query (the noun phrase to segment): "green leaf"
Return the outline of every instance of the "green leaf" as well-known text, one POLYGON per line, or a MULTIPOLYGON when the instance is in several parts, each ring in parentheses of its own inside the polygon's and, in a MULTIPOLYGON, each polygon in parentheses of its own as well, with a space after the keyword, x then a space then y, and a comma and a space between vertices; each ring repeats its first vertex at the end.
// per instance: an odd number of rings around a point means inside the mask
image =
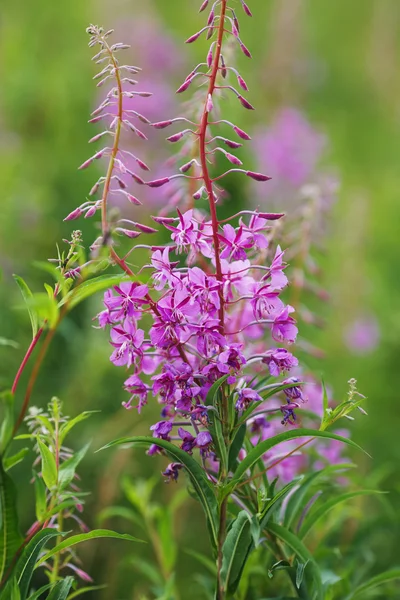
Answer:
POLYGON ((236 592, 237 587, 252 545, 251 524, 251 519, 249 515, 246 511, 241 511, 233 523, 226 537, 223 547, 223 553, 221 573, 224 589, 228 590, 231 594, 236 592))
POLYGON ((58 481, 57 468, 55 459, 53 455, 47 446, 38 437, 37 440, 38 445, 42 461, 42 465, 41 470, 43 479, 48 489, 50 490, 56 486, 58 481))
POLYGON ((52 329, 57 325, 59 316, 59 312, 58 305, 56 300, 53 296, 49 298, 49 296, 46 292, 34 294, 28 301, 28 306, 31 310, 35 311, 38 320, 46 321, 51 329, 52 329))
POLYGON ((26 304, 28 311, 32 327, 33 339, 36 335, 38 330, 38 316, 36 311, 32 305, 31 306, 31 301, 33 297, 32 293, 25 281, 20 277, 14 274, 13 276, 20 290, 26 304))
POLYGON ((378 575, 371 578, 371 579, 357 587, 347 598, 346 600, 351 600, 358 597, 362 594, 371 590, 388 582, 400 579, 400 568, 395 568, 386 571, 378 575))
POLYGON ((19 345, 16 341, 2 337, 0 335, 0 346, 6 346, 11 347, 15 349, 19 349, 19 345))
POLYGON ((22 542, 22 538, 20 534, 18 525, 17 502, 16 488, 10 476, 5 473, 2 463, 0 462, 0 582, 4 574, 10 565, 16 553, 22 542))
POLYGON ((48 560, 56 554, 79 543, 93 539, 107 538, 111 538, 124 540, 134 542, 147 543, 127 534, 120 534, 111 530, 101 529, 97 529, 89 532, 72 536, 59 543, 42 557, 39 561, 39 565, 48 560))
POLYGON ((20 463, 29 452, 29 448, 23 448, 15 454, 6 458, 3 459, 3 463, 4 469, 5 471, 9 471, 11 468, 20 463))
POLYGON ((79 464, 84 457, 91 443, 87 443, 81 450, 77 452, 70 458, 61 464, 58 475, 58 482, 61 489, 63 489, 69 485, 73 479, 75 475, 76 469, 79 464))
POLYGON ((275 523, 269 523, 266 528, 271 533, 284 542, 297 556, 301 562, 309 564, 313 574, 313 581, 315 585, 316 600, 324 600, 324 595, 320 571, 318 566, 311 553, 297 536, 284 527, 275 523))
POLYGON ((237 459, 240 451, 243 445, 244 440, 246 435, 247 428, 246 424, 242 424, 237 431, 232 441, 229 452, 229 458, 228 465, 229 471, 234 471, 236 467, 237 463, 237 459))
POLYGON ((161 439, 142 436, 137 436, 128 438, 121 438, 106 445, 102 449, 110 448, 116 445, 128 444, 132 444, 140 446, 150 446, 154 444, 166 450, 167 454, 172 457, 175 462, 180 462, 185 468, 189 475, 191 482, 202 505, 206 515, 208 525, 210 529, 211 540, 215 549, 217 545, 219 524, 218 513, 218 506, 212 485, 208 480, 203 470, 197 462, 192 457, 182 450, 171 443, 161 439))
POLYGON ((14 396, 11 391, 7 390, 0 394, 0 402, 2 406, 2 421, 0 429, 0 455, 2 456, 5 452, 11 440, 12 440, 14 423, 14 396))
POLYGON ((215 445, 216 453, 221 462, 221 467, 223 472, 226 472, 228 468, 228 458, 226 444, 223 436, 222 425, 220 418, 218 415, 217 409, 219 404, 218 399, 218 393, 224 383, 229 375, 225 375, 218 379, 211 387, 207 394, 206 401, 206 405, 212 405, 216 410, 212 411, 210 426, 210 431, 215 445))
POLYGON ((213 561, 208 557, 191 549, 185 549, 184 552, 189 555, 196 559, 199 562, 214 576, 216 575, 216 565, 214 561, 213 561))
POLYGON ((305 520, 300 530, 299 536, 302 540, 306 536, 314 525, 318 521, 337 505, 359 496, 386 493, 375 490, 356 490, 358 491, 349 492, 342 494, 328 501, 325 501, 322 506, 311 512, 311 513, 305 520))
POLYGON ((68 600, 72 600, 72 599, 89 592, 105 589, 108 586, 104 585, 98 585, 96 586, 88 586, 78 589, 68 596, 68 600))
POLYGON ((59 306, 61 306, 68 302, 70 308, 72 309, 85 299, 90 297, 96 293, 110 288, 121 283, 123 281, 131 281, 132 279, 127 277, 124 273, 117 275, 102 275, 84 282, 79 285, 71 291, 60 301, 59 306))
POLYGON ((42 586, 39 590, 35 591, 32 595, 29 596, 28 600, 38 600, 39 597, 46 591, 47 591, 52 588, 54 584, 53 583, 49 583, 49 584, 42 586))
POLYGON ((296 517, 306 502, 305 498, 308 492, 317 481, 317 480, 334 472, 356 467, 351 463, 342 463, 344 464, 330 465, 323 469, 310 474, 304 478, 299 487, 291 496, 288 502, 285 511, 284 524, 289 530, 296 517))
POLYGON ((300 428, 287 431, 272 437, 260 443, 250 451, 243 461, 241 461, 230 483, 225 487, 225 493, 230 493, 240 481, 245 474, 247 470, 251 468, 266 452, 275 446, 285 441, 300 438, 321 438, 332 439, 343 442, 356 448, 362 450, 356 443, 351 440, 332 433, 309 429, 304 429, 300 428))
POLYGON ((298 479, 288 483, 281 489, 268 501, 264 507, 262 512, 259 517, 260 521, 260 525, 263 529, 265 527, 272 515, 275 510, 279 507, 281 503, 284 499, 298 483, 298 479))
POLYGON ((73 577, 69 576, 64 579, 60 580, 54 587, 51 592, 48 596, 47 600, 66 600, 72 585, 74 581, 73 577))
POLYGON ((59 439, 61 445, 64 441, 69 432, 79 423, 91 416, 91 415, 102 411, 94 410, 92 411, 87 411, 83 412, 76 417, 68 421, 61 426, 59 432, 59 439))
POLYGON ((43 548, 49 540, 60 535, 59 532, 49 528, 47 528, 38 532, 29 542, 25 547, 17 562, 14 572, 14 574, 18 582, 21 595, 21 600, 25 600, 27 596, 33 572, 37 564, 38 557, 43 548))
POLYGON ((39 522, 43 521, 45 517, 47 508, 46 493, 46 489, 41 478, 35 472, 35 482, 34 480, 35 487, 35 503, 36 517, 39 522))

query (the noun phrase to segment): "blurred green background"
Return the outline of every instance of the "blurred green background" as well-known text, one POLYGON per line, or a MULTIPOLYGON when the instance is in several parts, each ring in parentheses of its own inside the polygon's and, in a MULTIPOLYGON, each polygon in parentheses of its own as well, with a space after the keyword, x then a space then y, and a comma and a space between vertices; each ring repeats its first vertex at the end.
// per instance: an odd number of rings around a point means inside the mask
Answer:
MULTIPOLYGON (((400 459, 398 393, 400 382, 400 280, 399 263, 400 199, 399 138, 400 130, 400 2, 396 0, 251 0, 254 19, 242 19, 242 38, 251 49, 254 61, 238 58, 250 90, 249 98, 258 110, 250 114, 229 104, 226 118, 234 118, 251 132, 268 123, 274 111, 281 106, 296 106, 330 138, 330 150, 325 160, 336 169, 342 184, 339 199, 332 216, 324 263, 324 286, 331 294, 331 303, 323 309, 328 326, 314 333, 313 341, 326 351, 327 358, 315 365, 340 399, 346 392, 349 377, 357 378, 359 390, 366 394, 368 417, 359 416, 351 426, 354 440, 372 454, 372 460, 356 456, 366 479, 390 491, 389 501, 397 516, 381 510, 368 544, 376 554, 376 571, 395 563, 399 542, 400 459), (344 336, 355 319, 372 314, 379 325, 379 344, 367 353, 354 353, 345 345, 344 336)), ((143 80, 164 96, 148 109, 158 111, 158 119, 169 118, 177 105, 172 93, 192 66, 204 59, 205 41, 186 47, 183 40, 204 24, 197 12, 199 1, 188 0, 70 0, 66 2, 20 0, 2 2, 0 26, 0 68, 2 87, 0 102, 0 263, 2 271, 0 294, 0 336, 18 341, 19 349, 0 347, 0 387, 9 387, 31 336, 26 312, 15 308, 21 301, 11 273, 18 273, 37 291, 42 288, 43 274, 32 266, 32 261, 56 256, 56 242, 69 237, 74 225, 81 227, 88 245, 97 234, 93 222, 63 223, 63 218, 83 201, 95 178, 93 171, 77 172, 77 167, 89 154, 87 141, 95 129, 86 122, 98 99, 85 29, 90 22, 116 28, 116 40, 132 44, 128 62, 144 66, 143 80)), ((76 430, 76 447, 91 437, 93 450, 121 434, 146 432, 158 409, 150 406, 141 415, 121 409, 123 373, 110 364, 107 335, 93 328, 92 317, 102 308, 100 297, 83 305, 64 322, 48 356, 34 394, 33 403, 44 407, 53 394, 62 398, 67 414, 96 409, 102 410, 76 430)), ((91 491, 85 518, 93 527, 98 511, 120 499, 120 474, 148 477, 163 465, 132 451, 89 455, 81 470, 84 488, 91 491)), ((117 563, 120 558, 145 554, 148 550, 98 543, 81 553, 97 583, 115 584, 117 563)), ((180 548, 208 549, 201 516, 194 502, 179 510, 177 533, 180 548)), ((141 588, 128 565, 120 598, 140 598, 141 588)), ((33 519, 33 494, 27 483, 21 506, 22 526, 26 529, 33 519)), ((178 578, 189 585, 194 563, 183 552, 179 554, 178 578)), ((163 502, 177 490, 160 486, 157 493, 163 502)), ((22 483, 30 465, 21 466, 13 473, 22 483)), ((102 598, 115 598, 117 593, 108 591, 102 598)), ((377 513, 373 502, 364 509, 377 513)), ((17 400, 21 403, 22 385, 17 400)))

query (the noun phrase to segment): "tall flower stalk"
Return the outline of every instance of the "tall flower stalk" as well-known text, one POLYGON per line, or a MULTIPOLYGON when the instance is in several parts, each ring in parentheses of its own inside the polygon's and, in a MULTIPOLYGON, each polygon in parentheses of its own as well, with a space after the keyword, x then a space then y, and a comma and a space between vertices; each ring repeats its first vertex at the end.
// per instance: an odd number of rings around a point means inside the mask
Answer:
MULTIPOLYGON (((112 32, 96 26, 89 27, 90 45, 101 47, 93 60, 106 66, 94 77, 112 85, 105 99, 93 113, 92 122, 106 121, 107 126, 92 142, 111 134, 114 145, 101 149, 81 166, 88 167, 95 159, 108 157, 107 173, 96 182, 90 193, 94 197, 102 187, 101 198, 86 202, 67 216, 68 220, 101 212, 102 234, 91 248, 97 253, 107 250, 109 258, 128 276, 104 294, 105 309, 97 316, 101 327, 110 327, 113 363, 128 370, 124 386, 130 397, 123 406, 141 411, 152 395, 162 405, 161 420, 150 427, 153 436, 132 439, 149 446, 149 454, 166 454, 173 460, 162 472, 167 481, 176 481, 182 469, 186 469, 205 511, 216 562, 216 599, 222 600, 235 594, 244 564, 265 527, 275 484, 269 484, 267 472, 320 436, 346 441, 336 435, 312 429, 282 430, 274 436, 277 422, 284 426, 297 423, 297 411, 305 400, 301 381, 295 377, 281 378, 299 363, 286 347, 296 340, 297 329, 292 306, 285 304, 281 296, 288 283, 285 273, 284 251, 279 247, 271 248, 271 223, 282 218, 284 214, 243 210, 220 222, 216 207, 224 193, 218 182, 230 174, 242 174, 260 183, 269 181, 269 176, 242 168, 242 161, 232 152, 251 137, 237 125, 222 117, 227 94, 234 94, 244 109, 254 109, 242 93, 249 90, 243 76, 227 61, 223 51, 226 37, 232 38, 247 57, 252 56, 240 37, 240 23, 230 0, 203 1, 200 12, 210 9, 206 26, 186 40, 192 44, 204 33, 211 44, 205 61, 196 66, 177 90, 180 95, 198 81, 201 87, 193 102, 199 120, 181 116, 151 123, 146 117, 125 106, 125 99, 149 94, 127 91, 138 82, 122 75, 123 71, 138 73, 138 67, 121 66, 117 56, 127 45, 108 43, 112 32), (118 253, 118 235, 133 239, 157 232, 153 227, 114 215, 110 208, 110 199, 121 192, 132 205, 140 205, 140 200, 128 190, 127 175, 139 185, 157 189, 172 183, 183 186, 183 203, 168 217, 164 212, 151 218, 170 233, 170 244, 154 245, 135 243, 123 258, 118 253), (170 144, 183 143, 177 161, 185 160, 176 174, 146 181, 127 166, 125 158, 132 155, 122 148, 122 131, 132 132, 144 140, 147 136, 133 124, 133 117, 159 130, 183 123, 185 128, 167 137, 170 144), (127 261, 137 248, 148 249, 151 261, 135 273, 127 261), (287 453, 269 455, 280 442, 306 437, 287 453), (214 157, 222 153, 232 168, 215 174, 214 157), (233 571, 233 562, 240 560, 231 552, 237 541, 241 546, 242 565, 233 571), (222 135, 228 127, 241 142, 222 135), (151 319, 149 329, 140 327, 143 316, 151 319), (260 534, 250 535, 250 524, 260 534), (230 83, 233 77, 241 91, 230 83), (200 464, 192 457, 198 452, 200 464), (235 541, 236 534, 245 537, 235 541)), ((323 429, 334 420, 325 409, 323 429)), ((135 156, 138 167, 147 172, 150 168, 135 156)), ((242 11, 251 17, 249 6, 241 0, 242 11)))

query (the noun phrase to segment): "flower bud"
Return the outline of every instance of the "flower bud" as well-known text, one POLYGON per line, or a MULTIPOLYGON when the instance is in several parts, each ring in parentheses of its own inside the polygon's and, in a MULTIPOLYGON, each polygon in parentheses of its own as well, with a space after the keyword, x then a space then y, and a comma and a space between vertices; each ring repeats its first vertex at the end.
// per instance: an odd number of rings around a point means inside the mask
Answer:
POLYGON ((164 185, 170 181, 170 179, 169 177, 166 177, 162 178, 148 182, 145 184, 152 188, 156 188, 160 187, 164 185))
POLYGON ((65 216, 64 221, 68 221, 78 219, 83 214, 82 210, 78 207, 73 211, 66 217, 65 216))
POLYGON ((162 121, 154 123, 152 123, 152 126, 157 129, 163 129, 171 125, 174 122, 171 120, 167 120, 169 121, 162 121))
POLYGON ((254 110, 254 108, 243 96, 239 95, 237 96, 239 100, 243 107, 249 110, 254 110))
POLYGON ((238 127, 237 126, 233 126, 233 129, 238 136, 244 140, 248 141, 251 140, 251 137, 244 131, 238 127))
POLYGON ((246 174, 249 178, 250 177, 255 180, 260 182, 264 182, 269 180, 272 178, 263 174, 250 171, 247 171, 246 174))

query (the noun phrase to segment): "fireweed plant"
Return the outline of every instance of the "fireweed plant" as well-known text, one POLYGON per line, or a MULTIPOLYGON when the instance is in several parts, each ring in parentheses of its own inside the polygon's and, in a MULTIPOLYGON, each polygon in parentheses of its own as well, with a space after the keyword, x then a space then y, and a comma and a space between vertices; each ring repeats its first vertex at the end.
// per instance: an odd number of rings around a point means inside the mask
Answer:
MULTIPOLYGON (((344 473, 354 465, 341 461, 338 443, 358 447, 352 440, 327 430, 360 406, 362 399, 352 379, 347 399, 332 407, 322 386, 317 410, 308 410, 305 382, 296 358, 288 348, 295 343, 298 332, 292 305, 285 302, 287 282, 285 253, 275 241, 276 224, 285 216, 280 212, 266 212, 246 207, 221 221, 216 211, 226 195, 220 184, 226 176, 243 177, 268 186, 269 176, 244 168, 234 151, 251 138, 241 127, 224 118, 225 105, 230 96, 248 111, 254 108, 246 98, 247 84, 233 63, 235 46, 248 58, 252 57, 241 37, 237 9, 251 18, 251 8, 242 0, 203 1, 199 12, 209 11, 206 25, 186 41, 191 44, 203 35, 211 42, 205 61, 197 65, 177 90, 179 94, 198 86, 189 111, 177 117, 153 122, 134 108, 135 98, 147 98, 150 93, 136 89, 139 67, 124 64, 120 57, 127 44, 111 42, 112 32, 93 25, 87 29, 100 71, 95 77, 98 87, 109 86, 105 98, 92 113, 90 122, 105 125, 89 142, 106 141, 80 168, 86 168, 99 159, 108 159, 105 173, 94 183, 87 200, 66 217, 66 221, 100 216, 101 232, 86 253, 80 231, 74 231, 65 251, 58 250, 57 258, 39 266, 55 278, 54 286, 45 284, 45 293, 32 294, 23 279, 15 277, 31 315, 33 338, 9 390, 2 395, 3 419, 0 434, 0 517, 0 599, 73 598, 91 588, 90 579, 75 553, 76 544, 95 537, 135 538, 104 529, 88 531, 81 517, 84 494, 78 486, 76 470, 88 447, 75 453, 63 444, 67 433, 90 413, 69 419, 63 415, 60 402, 53 398, 46 412, 30 408, 30 401, 45 354, 60 323, 75 305, 104 289, 104 309, 98 316, 99 326, 110 330, 113 363, 125 370, 126 409, 143 410, 151 397, 161 405, 161 419, 150 427, 151 435, 119 439, 107 445, 133 445, 147 447, 148 454, 168 457, 162 475, 166 482, 174 482, 186 471, 192 494, 204 509, 212 555, 201 558, 214 576, 207 597, 218 599, 254 597, 247 594, 256 556, 262 566, 263 588, 280 573, 278 596, 320 600, 359 597, 380 584, 399 577, 397 569, 369 580, 326 575, 304 541, 309 532, 338 504, 372 490, 340 491, 344 473), (162 130, 176 125, 184 127, 167 138, 171 144, 180 144, 177 172, 154 180, 149 177, 149 166, 122 143, 127 133, 145 141, 145 127, 162 130), (24 537, 18 529, 14 484, 8 472, 28 451, 10 452, 13 440, 32 440, 36 455, 33 480, 36 494, 36 520, 24 537), (171 214, 154 215, 152 226, 130 218, 133 207, 142 215, 140 195, 131 183, 154 190, 172 187, 171 214), (22 375, 34 354, 34 361, 17 418, 13 408, 22 375), (137 244, 139 236, 154 235, 161 226, 171 238, 166 245, 137 244), (131 267, 129 259, 137 249, 148 251, 148 262, 139 269, 131 267), (42 566, 49 582, 38 589, 33 587, 32 574, 42 566), (340 492, 321 503, 320 496, 330 477, 340 492), (115 205, 123 197, 132 210, 121 216, 115 205), (226 171, 216 172, 216 156, 230 163, 226 171), (279 468, 292 459, 299 461, 289 475, 279 468), (313 426, 297 428, 300 412, 313 426), (119 241, 136 240, 123 255, 119 241), (118 274, 99 274, 111 266, 120 270, 118 274), (19 428, 26 421, 29 433, 20 435, 19 428), (72 521, 82 532, 70 535, 72 521), (306 450, 314 458, 303 463, 306 450), (334 444, 328 453, 324 444, 334 444)), ((164 546, 148 501, 143 504, 143 489, 149 500, 153 488, 127 483, 128 496, 148 531, 164 581, 172 576, 175 563, 164 546)), ((174 586, 162 597, 175 598, 174 586)))

